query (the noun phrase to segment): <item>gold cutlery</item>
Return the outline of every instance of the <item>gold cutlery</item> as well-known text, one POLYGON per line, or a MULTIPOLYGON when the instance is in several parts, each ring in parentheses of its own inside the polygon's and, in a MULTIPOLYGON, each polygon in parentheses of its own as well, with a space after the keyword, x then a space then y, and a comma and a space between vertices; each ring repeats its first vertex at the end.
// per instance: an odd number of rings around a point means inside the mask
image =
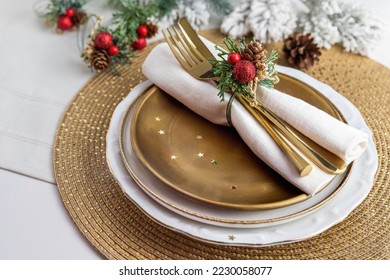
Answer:
MULTIPOLYGON (((255 106, 250 105, 248 101, 242 96, 236 96, 236 98, 260 123, 294 164, 297 168, 300 175, 305 176, 309 174, 312 169, 310 163, 295 149, 297 149, 325 172, 333 174, 339 174, 346 170, 346 165, 344 161, 335 155, 325 156, 330 154, 321 152, 323 149, 311 141, 301 139, 302 135, 298 136, 296 132, 263 104, 260 102, 255 106)), ((198 79, 211 80, 217 81, 218 78, 214 77, 211 72, 212 66, 209 62, 209 58, 214 56, 200 39, 195 31, 185 18, 181 18, 176 25, 173 26, 163 33, 167 42, 176 58, 185 70, 194 77, 198 79)))

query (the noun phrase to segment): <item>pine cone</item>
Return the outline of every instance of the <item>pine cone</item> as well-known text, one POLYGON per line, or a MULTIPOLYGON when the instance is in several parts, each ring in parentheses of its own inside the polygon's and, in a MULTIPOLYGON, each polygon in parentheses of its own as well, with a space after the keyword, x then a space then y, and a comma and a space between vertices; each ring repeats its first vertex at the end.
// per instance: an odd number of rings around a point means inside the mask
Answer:
POLYGON ((262 64, 262 69, 258 69, 256 73, 256 76, 260 81, 266 78, 267 76, 267 70, 264 64, 262 64))
POLYGON ((307 69, 313 66, 315 62, 319 60, 321 53, 318 45, 313 43, 313 38, 309 33, 305 35, 295 32, 287 38, 284 41, 283 51, 286 58, 289 63, 294 65, 300 68, 305 68, 307 69))
POLYGON ((95 51, 95 43, 93 38, 89 40, 87 45, 83 52, 81 53, 81 57, 83 58, 86 63, 90 64, 92 55, 95 51))
POLYGON ((267 55, 267 50, 265 50, 263 46, 260 42, 256 41, 253 41, 248 44, 246 48, 241 51, 241 55, 244 59, 252 62, 258 71, 263 71, 265 67, 264 63, 266 59, 267 55))
POLYGON ((91 65, 94 69, 98 71, 100 70, 104 70, 109 66, 110 62, 110 57, 105 50, 99 49, 95 49, 91 56, 91 65))
POLYGON ((75 27, 78 27, 83 24, 87 21, 88 17, 87 13, 83 12, 77 12, 73 18, 72 16, 72 20, 75 27))
POLYGON ((147 29, 148 27, 148 32, 146 36, 146 38, 150 38, 154 37, 157 33, 158 31, 158 27, 155 23, 149 22, 147 24, 146 22, 147 29))
POLYGON ((88 43, 87 47, 85 51, 90 57, 95 50, 95 43, 94 39, 90 39, 88 43))

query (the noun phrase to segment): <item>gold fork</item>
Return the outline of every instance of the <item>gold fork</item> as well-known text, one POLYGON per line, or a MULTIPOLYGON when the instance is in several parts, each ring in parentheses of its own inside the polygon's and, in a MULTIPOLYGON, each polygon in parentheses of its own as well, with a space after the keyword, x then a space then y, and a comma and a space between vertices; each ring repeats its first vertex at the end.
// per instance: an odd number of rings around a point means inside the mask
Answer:
MULTIPOLYGON (((305 158, 300 155, 284 138, 279 135, 278 131, 297 147, 302 153, 310 159, 323 170, 332 174, 337 174, 343 172, 346 167, 345 163, 337 157, 325 158, 306 143, 295 133, 291 130, 289 126, 261 103, 256 107, 251 107, 243 97, 237 96, 237 100, 246 107, 249 112, 259 121, 270 135, 296 166, 302 177, 309 174, 312 168, 305 158)), ((208 80, 217 80, 210 71, 212 67, 208 61, 213 55, 200 39, 189 23, 183 18, 178 21, 177 26, 173 26, 163 33, 173 53, 184 69, 196 78, 208 80)))

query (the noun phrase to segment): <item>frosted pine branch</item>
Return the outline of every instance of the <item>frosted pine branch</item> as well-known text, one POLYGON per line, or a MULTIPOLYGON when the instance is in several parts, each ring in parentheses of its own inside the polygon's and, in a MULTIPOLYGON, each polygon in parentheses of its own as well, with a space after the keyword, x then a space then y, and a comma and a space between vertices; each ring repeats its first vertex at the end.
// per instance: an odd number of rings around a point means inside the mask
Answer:
POLYGON ((367 55, 370 48, 372 48, 376 41, 382 37, 385 25, 381 20, 371 14, 367 8, 353 3, 347 3, 336 0, 302 0, 307 5, 309 12, 300 16, 299 25, 303 33, 311 33, 314 38, 314 42, 322 47, 329 48, 336 43, 341 43, 346 51, 367 55))
POLYGON ((376 17, 364 7, 359 5, 354 4, 340 3, 342 12, 336 22, 341 36, 341 43, 346 51, 367 55, 369 51, 383 35, 385 27, 385 23, 380 18, 376 17))
POLYGON ((206 3, 203 1, 190 1, 190 3, 181 3, 186 7, 182 7, 183 11, 182 17, 184 15, 194 28, 198 30, 202 27, 207 25, 209 21, 210 14, 207 7, 206 3))
POLYGON ((160 28, 165 28, 170 26, 174 24, 178 18, 182 17, 186 17, 189 22, 194 28, 198 30, 202 27, 207 25, 209 21, 210 14, 207 7, 205 1, 199 1, 179 0, 176 8, 172 10, 158 21, 160 28))
POLYGON ((329 48, 334 44, 340 41, 340 34, 336 25, 335 20, 342 10, 338 4, 337 0, 305 0, 304 3, 306 4, 309 11, 307 14, 304 14, 299 17, 298 26, 302 29, 302 33, 311 33, 314 38, 314 42, 318 44, 320 47, 329 48))
POLYGON ((222 33, 226 34, 233 39, 237 39, 242 37, 250 31, 246 21, 247 21, 247 16, 249 15, 251 6, 252 0, 243 0, 240 5, 235 8, 231 13, 224 17, 220 28, 222 33))
POLYGON ((248 16, 247 20, 247 24, 257 40, 266 43, 279 40, 289 35, 295 30, 297 18, 296 17, 296 13, 293 9, 289 1, 285 0, 253 0, 251 6, 251 11, 248 16))

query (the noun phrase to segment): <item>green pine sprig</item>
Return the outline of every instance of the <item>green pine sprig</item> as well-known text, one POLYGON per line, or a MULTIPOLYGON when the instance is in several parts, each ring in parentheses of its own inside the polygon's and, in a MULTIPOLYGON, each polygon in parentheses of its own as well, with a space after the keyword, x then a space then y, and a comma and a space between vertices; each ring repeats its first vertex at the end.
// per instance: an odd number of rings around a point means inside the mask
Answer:
POLYGON ((209 60, 213 67, 212 71, 215 76, 219 77, 219 83, 217 84, 217 88, 219 91, 218 96, 221 100, 221 102, 224 101, 225 92, 230 92, 233 94, 236 92, 241 93, 245 96, 249 96, 250 94, 248 90, 248 84, 244 84, 240 83, 234 79, 233 72, 233 66, 227 62, 227 56, 232 52, 240 52, 239 48, 234 41, 230 38, 226 38, 222 40, 222 44, 226 47, 227 51, 216 44, 215 48, 218 52, 218 56, 220 60, 214 57, 209 60))
MULTIPOLYGON (((233 72, 234 66, 227 61, 227 56, 233 52, 241 53, 248 46, 245 42, 245 38, 241 38, 239 46, 230 38, 226 38, 222 40, 222 44, 225 48, 215 45, 215 48, 218 52, 218 58, 214 57, 208 60, 212 65, 212 74, 219 78, 219 81, 217 85, 218 92, 218 96, 221 100, 221 102, 224 101, 225 91, 234 94, 240 94, 247 98, 251 97, 249 84, 237 82, 234 77, 233 72)), ((276 61, 278 57, 278 53, 274 50, 272 50, 264 63, 267 70, 267 74, 265 78, 259 81, 258 84, 272 89, 279 80, 275 68, 276 61)))
POLYGON ((119 6, 120 11, 113 14, 112 23, 115 28, 113 32, 120 41, 124 41, 130 44, 132 42, 137 41, 137 33, 136 31, 139 26, 147 21, 147 19, 157 13, 157 5, 155 2, 151 2, 148 4, 143 4, 139 1, 135 0, 129 0, 125 1, 121 0, 119 6))
POLYGON ((170 12, 178 7, 178 0, 154 0, 158 8, 158 15, 157 13, 158 18, 161 18, 168 14, 170 12))
POLYGON ((276 68, 275 70, 276 61, 278 58, 278 54, 275 50, 271 50, 270 54, 269 55, 266 59, 264 63, 265 63, 267 70, 267 75, 264 79, 259 82, 260 85, 269 88, 273 88, 275 84, 279 82, 279 79, 277 75, 276 68))

